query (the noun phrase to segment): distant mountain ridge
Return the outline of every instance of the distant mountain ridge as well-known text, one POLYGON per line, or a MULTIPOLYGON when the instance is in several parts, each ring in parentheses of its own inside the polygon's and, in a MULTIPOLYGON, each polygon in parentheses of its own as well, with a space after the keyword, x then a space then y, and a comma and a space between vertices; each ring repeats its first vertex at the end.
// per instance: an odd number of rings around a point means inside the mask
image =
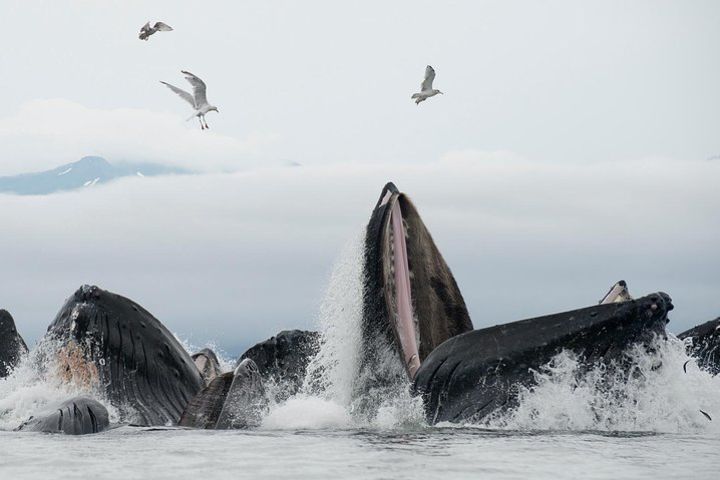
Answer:
POLYGON ((177 174, 191 174, 191 171, 179 168, 150 163, 111 163, 99 156, 86 156, 75 162, 63 165, 51 170, 0 177, 0 193, 10 193, 20 195, 43 195, 93 186, 97 184, 106 183, 119 178, 130 176, 153 176, 177 174))

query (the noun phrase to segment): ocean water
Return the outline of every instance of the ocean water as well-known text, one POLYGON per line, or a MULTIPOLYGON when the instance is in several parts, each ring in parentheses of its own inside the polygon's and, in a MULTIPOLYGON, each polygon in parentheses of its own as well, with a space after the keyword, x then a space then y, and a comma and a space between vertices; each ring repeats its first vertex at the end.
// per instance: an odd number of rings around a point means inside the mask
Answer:
POLYGON ((370 478, 385 479, 394 478, 589 479, 668 479, 675 478, 718 479, 720 441, 717 436, 704 434, 673 434, 578 432, 529 432, 489 431, 472 428, 447 428, 380 430, 350 429, 226 432, 133 429, 124 427, 106 433, 83 437, 66 437, 37 434, 0 433, 3 454, 0 458, 0 473, 5 479, 34 478, 74 479, 193 478, 370 478))
MULTIPOLYGON (((200 431, 169 427, 145 428, 120 426, 99 434, 77 437, 13 431, 21 422, 47 404, 81 393, 36 367, 44 347, 37 346, 9 377, 0 381, 0 479, 35 478, 390 478, 465 478, 522 479, 720 478, 720 379, 704 372, 688 360, 683 343, 676 339, 658 340, 651 354, 640 348, 629 352, 635 366, 631 376, 612 380, 601 367, 582 372, 578 358, 570 352, 559 353, 552 361, 535 372, 536 386, 521 390, 518 408, 486 418, 480 424, 427 426, 419 399, 410 395, 407 382, 399 381, 386 388, 358 392, 357 370, 360 363, 361 267, 362 237, 350 243, 336 264, 318 315, 318 326, 325 340, 319 353, 310 364, 306 381, 298 394, 270 407, 259 428, 249 431, 200 431)), ((377 367, 390 377, 402 378, 400 364, 391 355, 377 367)), ((117 419, 117 413, 109 404, 111 419, 117 419)))

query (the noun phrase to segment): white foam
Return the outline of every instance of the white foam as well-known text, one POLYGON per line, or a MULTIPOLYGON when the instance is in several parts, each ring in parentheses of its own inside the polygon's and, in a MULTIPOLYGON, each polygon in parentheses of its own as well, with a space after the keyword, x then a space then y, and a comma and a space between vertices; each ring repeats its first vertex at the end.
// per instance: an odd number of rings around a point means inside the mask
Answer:
POLYGON ((585 372, 576 355, 565 351, 558 355, 548 364, 535 373, 537 385, 530 388, 521 388, 519 406, 508 412, 488 419, 482 423, 486 427, 516 430, 558 430, 643 431, 674 433, 720 432, 720 378, 703 371, 691 360, 685 373, 682 365, 688 360, 683 343, 670 335, 667 340, 657 339, 651 352, 639 346, 630 350, 629 357, 634 363, 630 375, 607 375, 604 368, 597 367, 585 372), (701 412, 706 411, 715 421, 709 421, 701 412))
POLYGON ((283 403, 272 407, 268 415, 263 419, 262 428, 275 430, 316 429, 345 429, 353 426, 353 421, 345 406, 323 398, 311 396, 297 395, 283 403))

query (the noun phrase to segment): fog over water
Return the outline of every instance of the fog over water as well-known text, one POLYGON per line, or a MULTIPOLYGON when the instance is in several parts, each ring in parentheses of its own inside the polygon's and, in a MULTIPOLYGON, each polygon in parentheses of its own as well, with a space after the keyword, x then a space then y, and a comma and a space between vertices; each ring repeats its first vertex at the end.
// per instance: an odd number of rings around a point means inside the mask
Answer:
POLYGON ((391 180, 411 196, 456 277, 476 328, 594 304, 614 281, 626 279, 634 296, 662 290, 672 295, 676 308, 670 315, 669 331, 677 332, 720 315, 717 240, 720 236, 720 198, 715 189, 720 167, 716 162, 652 159, 563 167, 527 159, 505 152, 487 153, 467 151, 451 153, 435 163, 389 166, 347 164, 322 166, 270 168, 230 174, 124 179, 96 189, 37 197, 1 196, 3 274, 0 280, 0 304, 14 315, 20 332, 31 342, 40 337, 63 302, 79 285, 90 282, 138 301, 183 338, 199 345, 210 341, 233 355, 284 328, 313 328, 332 265, 347 242, 363 231, 384 181, 391 180))

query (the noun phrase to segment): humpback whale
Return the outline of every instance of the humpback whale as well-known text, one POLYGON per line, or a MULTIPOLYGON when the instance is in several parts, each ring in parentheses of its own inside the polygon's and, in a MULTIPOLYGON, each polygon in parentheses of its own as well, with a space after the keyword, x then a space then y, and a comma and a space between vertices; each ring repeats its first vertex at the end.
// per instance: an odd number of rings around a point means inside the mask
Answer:
POLYGON ((699 367, 715 375, 720 374, 720 316, 714 320, 699 325, 679 334, 678 338, 682 340, 690 339, 687 344, 687 353, 696 359, 699 367))
POLYGON ((86 285, 77 290, 66 302, 48 328, 46 338, 56 345, 55 358, 60 373, 66 380, 105 397, 117 408, 121 415, 121 420, 142 426, 175 425, 189 401, 204 386, 203 378, 189 355, 164 325, 145 309, 129 299, 93 286, 86 285))
POLYGON ((241 429, 255 427, 260 424, 262 414, 267 407, 267 398, 258 367, 250 358, 241 361, 234 371, 223 374, 214 378, 209 385, 194 397, 187 406, 179 422, 179 426, 204 429, 241 429))
POLYGON ((512 408, 517 400, 517 385, 531 386, 534 379, 532 373, 566 348, 581 356, 584 364, 590 365, 600 362, 608 366, 613 362, 622 367, 623 354, 628 347, 636 343, 649 342, 656 335, 664 336, 668 313, 673 307, 670 297, 663 293, 656 293, 636 300, 606 304, 475 330, 450 339, 434 350, 421 366, 415 378, 413 390, 424 397, 427 422, 432 423, 447 421, 454 422, 478 420, 500 408, 512 408))
POLYGON ((386 345, 393 345, 410 379, 414 377, 422 361, 439 345, 448 339, 465 332, 471 331, 473 327, 462 296, 454 278, 413 204, 407 196, 399 191, 393 183, 387 183, 383 189, 367 226, 364 257, 363 328, 363 350, 369 369, 373 371, 386 345))
POLYGON ((368 377, 373 383, 361 382, 359 388, 367 389, 391 380, 377 373, 387 351, 394 351, 412 385, 412 391, 423 398, 428 422, 477 420, 498 409, 511 407, 517 400, 517 385, 531 386, 533 380, 532 369, 538 369, 564 348, 576 352, 589 365, 598 362, 622 366, 623 353, 633 344, 647 342, 659 335, 664 337, 667 314, 673 307, 670 297, 661 292, 632 301, 624 281, 617 282, 596 306, 475 330, 454 277, 411 201, 389 182, 383 189, 369 221, 366 232, 364 266, 363 340, 364 368, 359 377, 368 377))
POLYGON ((267 407, 267 399, 258 368, 254 361, 250 359, 243 359, 236 368, 233 375, 233 379, 218 418, 216 429, 241 429, 259 426, 262 418, 262 414, 267 407))
POLYGON ((215 353, 210 348, 203 348, 202 350, 192 355, 191 357, 202 376, 205 386, 209 385, 213 379, 222 374, 222 370, 218 359, 215 353))
POLYGON ((0 378, 4 378, 11 373, 18 363, 22 356, 28 352, 27 346, 18 332, 13 318, 7 310, 0 309, 0 378))
POLYGON ((263 380, 283 388, 275 389, 275 398, 277 402, 284 400, 297 393, 302 385, 308 364, 318 351, 320 338, 319 333, 314 331, 294 330, 285 330, 270 338, 253 346, 239 357, 236 366, 246 359, 252 359, 256 365, 263 380))
POLYGON ((109 428, 109 417, 107 409, 100 403, 93 399, 85 397, 75 397, 56 405, 52 406, 41 412, 31 417, 15 430, 22 431, 28 431, 48 433, 62 433, 72 435, 80 435, 97 433, 109 428))

